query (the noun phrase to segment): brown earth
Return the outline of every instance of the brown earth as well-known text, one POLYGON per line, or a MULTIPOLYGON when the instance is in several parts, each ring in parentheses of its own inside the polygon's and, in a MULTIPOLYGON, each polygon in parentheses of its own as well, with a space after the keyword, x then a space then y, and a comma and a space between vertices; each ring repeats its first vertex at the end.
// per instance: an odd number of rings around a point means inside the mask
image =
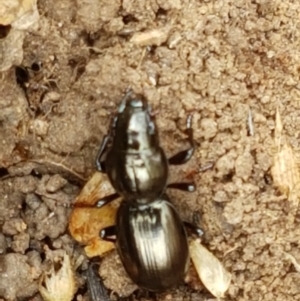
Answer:
MULTIPOLYGON (((280 113, 283 127, 282 133, 296 155, 300 149, 300 88, 299 81, 300 59, 300 1, 260 0, 211 1, 183 0, 126 0, 122 1, 94 0, 38 1, 39 20, 37 29, 27 31, 23 45, 24 55, 22 66, 31 67, 28 82, 17 85, 14 66, 0 74, 0 227, 0 299, 9 300, 22 299, 39 300, 38 281, 45 266, 45 247, 55 250, 65 249, 76 260, 84 250, 67 234, 68 218, 72 202, 94 170, 94 161, 98 147, 108 127, 110 116, 128 87, 145 95, 158 115, 157 119, 162 144, 169 155, 184 147, 186 138, 183 132, 187 115, 193 113, 193 125, 197 149, 194 158, 185 165, 171 169, 172 179, 193 180, 197 182, 197 192, 190 194, 174 191, 168 192, 183 217, 188 220, 198 217, 205 232, 204 243, 223 263, 232 274, 232 282, 225 299, 229 301, 272 300, 300 300, 300 254, 299 247, 300 235, 298 205, 298 177, 288 191, 272 178, 271 167, 278 151, 274 140, 276 109, 280 113), (214 163, 214 168, 202 171, 208 163, 214 163)), ((138 293, 129 298, 139 300, 215 300, 205 289, 195 290, 189 286, 183 286, 165 294, 146 296, 138 293)), ((87 258, 76 271, 80 288, 76 300, 87 299, 83 274, 87 267, 87 258)), ((116 273, 111 282, 126 287, 116 273)), ((114 271, 117 258, 106 262, 114 271)), ((16 69, 19 77, 23 69, 16 69)))

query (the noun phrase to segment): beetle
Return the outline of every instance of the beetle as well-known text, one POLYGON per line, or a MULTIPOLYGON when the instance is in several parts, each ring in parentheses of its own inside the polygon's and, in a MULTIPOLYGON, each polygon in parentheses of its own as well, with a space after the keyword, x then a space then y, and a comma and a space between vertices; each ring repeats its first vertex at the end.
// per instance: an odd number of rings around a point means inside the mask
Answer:
POLYGON ((131 279, 140 287, 150 291, 162 291, 177 285, 182 281, 187 270, 189 262, 189 250, 185 225, 201 236, 202 230, 192 224, 182 221, 178 213, 165 192, 167 187, 190 191, 194 191, 195 187, 194 183, 174 183, 167 185, 169 164, 182 164, 186 162, 192 157, 195 147, 191 125, 192 119, 191 114, 187 119, 187 128, 189 148, 176 154, 168 160, 164 151, 160 146, 158 133, 153 115, 146 99, 140 95, 133 95, 132 91, 128 91, 122 100, 117 113, 114 117, 108 134, 104 137, 96 159, 97 170, 107 173, 111 183, 117 192, 97 202, 98 207, 102 206, 122 195, 123 200, 117 212, 116 224, 100 231, 101 239, 116 242, 117 249, 124 267, 131 279))
MULTIPOLYGON (((141 95, 134 95, 131 90, 127 92, 122 100, 117 113, 112 120, 111 126, 108 134, 104 136, 96 158, 96 168, 101 172, 106 172, 112 185, 117 193, 107 196, 97 203, 99 207, 115 199, 121 195, 124 199, 145 204, 153 201, 163 193, 167 185, 169 164, 177 165, 185 163, 193 156, 195 145, 193 138, 193 131, 191 126, 192 120, 192 114, 187 117, 187 127, 188 141, 190 145, 188 149, 181 151, 167 160, 164 150, 160 147, 159 137, 153 113, 152 112, 145 97, 141 95)), ((194 191, 195 187, 194 183, 171 183, 167 187, 190 191, 194 191)))

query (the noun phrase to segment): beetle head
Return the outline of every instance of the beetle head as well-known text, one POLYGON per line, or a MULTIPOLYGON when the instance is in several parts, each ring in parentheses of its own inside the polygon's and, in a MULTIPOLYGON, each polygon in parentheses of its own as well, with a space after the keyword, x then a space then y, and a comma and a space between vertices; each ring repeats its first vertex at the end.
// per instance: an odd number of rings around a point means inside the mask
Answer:
POLYGON ((132 91, 128 91, 124 97, 119 107, 118 111, 118 115, 116 125, 116 135, 120 138, 114 137, 118 140, 117 144, 121 143, 124 145, 119 145, 121 149, 125 149, 130 152, 137 152, 154 147, 158 146, 158 134, 156 128, 154 117, 154 114, 151 113, 151 109, 146 98, 141 95, 135 95, 132 91))

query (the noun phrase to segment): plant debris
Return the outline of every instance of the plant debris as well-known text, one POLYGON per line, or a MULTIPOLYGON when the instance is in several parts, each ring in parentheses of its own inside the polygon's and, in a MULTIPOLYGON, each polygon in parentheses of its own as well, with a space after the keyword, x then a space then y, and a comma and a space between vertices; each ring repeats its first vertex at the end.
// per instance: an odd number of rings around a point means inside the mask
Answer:
POLYGON ((226 270, 221 262, 210 252, 197 241, 193 239, 190 243, 190 250, 191 258, 193 262, 200 279, 206 288, 217 298, 224 298, 224 293, 228 290, 231 280, 231 274, 226 270))
POLYGON ((118 205, 117 201, 111 203, 99 208, 96 207, 96 202, 104 196, 114 192, 114 191, 110 184, 106 175, 96 172, 86 184, 75 201, 73 210, 70 216, 69 227, 70 232, 74 239, 84 245, 86 245, 84 249, 88 257, 102 256, 102 255, 115 248, 113 243, 101 240, 99 236, 100 230, 109 226, 114 225, 115 221, 115 217, 118 205))

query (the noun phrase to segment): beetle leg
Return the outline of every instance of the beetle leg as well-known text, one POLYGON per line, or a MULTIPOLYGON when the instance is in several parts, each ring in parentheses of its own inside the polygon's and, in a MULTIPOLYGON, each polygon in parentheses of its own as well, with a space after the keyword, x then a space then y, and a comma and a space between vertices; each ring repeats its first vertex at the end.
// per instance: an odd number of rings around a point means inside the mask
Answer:
POLYGON ((103 139, 100 147, 96 157, 96 166, 97 170, 101 172, 106 173, 105 164, 105 160, 102 158, 108 147, 108 143, 111 139, 113 135, 114 130, 119 116, 115 115, 113 116, 112 117, 110 123, 109 131, 107 135, 105 135, 103 139))
POLYGON ((169 164, 174 165, 178 165, 183 164, 190 160, 194 152, 195 148, 195 143, 193 137, 192 119, 192 115, 189 115, 187 119, 186 126, 187 127, 186 131, 188 135, 188 141, 190 145, 190 146, 188 149, 181 151, 169 158, 169 164))
POLYGON ((97 270, 98 266, 92 263, 90 263, 88 268, 87 275, 87 285, 90 298, 92 301, 96 301, 100 300, 105 301, 110 301, 107 291, 104 285, 102 280, 99 276, 99 274, 97 270))
POLYGON ((115 225, 104 228, 100 232, 100 238, 106 241, 112 242, 115 243, 116 241, 116 227, 115 225))
POLYGON ((106 172, 105 167, 104 161, 102 159, 103 155, 107 148, 108 142, 110 137, 109 135, 105 135, 103 139, 99 150, 96 157, 96 166, 97 170, 104 173, 106 172))
POLYGON ((100 208, 101 207, 108 204, 109 203, 113 201, 119 197, 119 194, 118 193, 114 193, 104 197, 96 202, 96 207, 100 208))
POLYGON ((200 237, 203 236, 204 232, 201 228, 194 224, 189 222, 184 221, 184 223, 183 221, 185 227, 192 231, 192 233, 193 233, 200 237))
POLYGON ((177 183, 171 183, 167 185, 168 188, 172 188, 185 191, 190 192, 194 192, 196 190, 196 186, 194 182, 179 182, 177 183))

